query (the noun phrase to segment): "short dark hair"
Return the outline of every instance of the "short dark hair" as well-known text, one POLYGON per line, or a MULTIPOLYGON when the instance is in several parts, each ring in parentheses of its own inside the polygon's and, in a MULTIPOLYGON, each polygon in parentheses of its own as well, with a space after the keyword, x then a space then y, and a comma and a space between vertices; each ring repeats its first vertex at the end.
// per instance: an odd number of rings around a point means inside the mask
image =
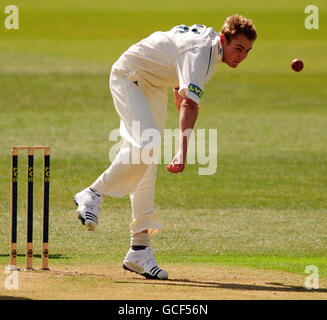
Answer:
POLYGON ((220 33, 225 35, 227 42, 230 42, 231 39, 235 37, 239 34, 243 34, 250 40, 254 40, 257 38, 257 34, 256 29, 252 22, 252 20, 246 18, 238 14, 236 14, 231 16, 227 17, 222 27, 221 28, 220 33))

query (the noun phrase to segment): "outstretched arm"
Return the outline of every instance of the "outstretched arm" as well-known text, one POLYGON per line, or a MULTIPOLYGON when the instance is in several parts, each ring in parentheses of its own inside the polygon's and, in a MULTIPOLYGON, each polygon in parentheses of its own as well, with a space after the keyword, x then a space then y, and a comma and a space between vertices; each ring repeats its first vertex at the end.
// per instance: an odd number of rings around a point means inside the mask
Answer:
POLYGON ((171 164, 167 165, 166 168, 169 172, 174 173, 178 173, 183 171, 185 167, 185 163, 189 138, 191 134, 198 116, 198 105, 192 100, 188 98, 183 99, 181 96, 181 103, 176 102, 175 93, 174 89, 174 98, 176 106, 179 110, 180 114, 179 118, 180 138, 180 144, 178 153, 175 156, 171 164))

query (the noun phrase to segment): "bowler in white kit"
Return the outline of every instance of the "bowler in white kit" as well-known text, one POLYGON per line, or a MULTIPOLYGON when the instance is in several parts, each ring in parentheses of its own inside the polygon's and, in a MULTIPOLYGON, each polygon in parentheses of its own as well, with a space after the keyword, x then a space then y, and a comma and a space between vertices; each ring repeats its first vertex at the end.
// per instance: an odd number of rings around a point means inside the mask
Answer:
MULTIPOLYGON (((154 130, 161 133, 165 127, 167 108, 167 89, 173 86, 174 102, 179 112, 180 146, 171 163, 166 167, 169 173, 179 173, 184 170, 189 136, 197 119, 205 84, 213 75, 219 63, 224 63, 235 69, 241 61, 245 59, 257 35, 256 30, 251 20, 239 15, 234 15, 227 18, 219 32, 200 24, 190 26, 179 25, 166 32, 159 31, 133 45, 113 64, 110 77, 110 88, 116 110, 120 118, 120 133, 123 143, 114 161, 91 185, 75 195, 74 200, 77 206, 78 217, 89 231, 94 231, 98 224, 98 217, 104 196, 121 197, 129 194, 132 209, 131 234, 130 247, 123 261, 124 269, 140 274, 150 279, 168 279, 168 273, 159 267, 151 251, 150 238, 163 228, 154 205, 157 164, 144 161, 135 162, 131 160, 135 151, 141 153, 146 143, 139 138, 147 130, 154 130), (139 132, 136 133, 134 123, 138 124, 139 132)), ((160 140, 152 144, 152 153, 161 148, 160 140)))

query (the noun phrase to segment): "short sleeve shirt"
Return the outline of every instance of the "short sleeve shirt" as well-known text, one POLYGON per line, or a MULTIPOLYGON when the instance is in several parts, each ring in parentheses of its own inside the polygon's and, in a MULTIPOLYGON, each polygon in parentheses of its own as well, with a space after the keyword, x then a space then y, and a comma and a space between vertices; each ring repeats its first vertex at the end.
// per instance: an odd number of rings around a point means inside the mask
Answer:
POLYGON ((179 95, 190 98, 198 104, 204 92, 204 85, 211 77, 215 71, 218 62, 222 59, 223 51, 220 42, 220 38, 218 34, 213 28, 197 24, 190 26, 182 25, 176 26, 170 30, 165 32, 159 31, 142 40, 125 51, 114 66, 124 71, 129 76, 133 76, 133 80, 137 80, 145 82, 149 85, 156 86, 179 86, 179 95))

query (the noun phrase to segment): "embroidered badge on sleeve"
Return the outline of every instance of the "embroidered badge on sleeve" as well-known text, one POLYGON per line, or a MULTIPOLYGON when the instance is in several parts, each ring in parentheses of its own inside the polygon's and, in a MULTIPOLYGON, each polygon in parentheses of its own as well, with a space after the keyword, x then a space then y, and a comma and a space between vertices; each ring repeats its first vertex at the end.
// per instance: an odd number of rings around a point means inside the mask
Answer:
POLYGON ((200 98, 202 97, 203 93, 202 89, 196 85, 191 83, 190 83, 188 87, 189 91, 194 93, 195 94, 200 98))

